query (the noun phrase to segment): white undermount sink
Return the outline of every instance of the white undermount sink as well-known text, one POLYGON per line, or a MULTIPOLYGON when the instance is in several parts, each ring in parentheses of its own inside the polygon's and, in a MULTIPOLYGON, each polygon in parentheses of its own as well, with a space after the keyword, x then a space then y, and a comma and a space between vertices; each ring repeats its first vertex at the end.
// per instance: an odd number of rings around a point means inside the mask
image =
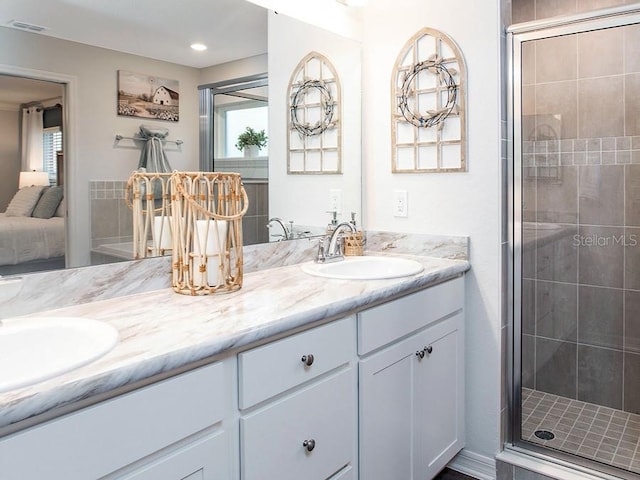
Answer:
POLYGON ((321 277, 338 279, 361 280, 366 280, 389 279, 414 275, 423 271, 424 267, 419 263, 415 261, 407 259, 395 257, 377 256, 350 256, 340 261, 325 263, 306 263, 302 265, 302 270, 308 274, 321 277))
POLYGON ((105 323, 91 319, 67 317, 35 317, 31 318, 2 320, 0 327, 0 392, 30 385, 56 376, 92 362, 109 352, 116 344, 119 335, 115 328, 105 323))

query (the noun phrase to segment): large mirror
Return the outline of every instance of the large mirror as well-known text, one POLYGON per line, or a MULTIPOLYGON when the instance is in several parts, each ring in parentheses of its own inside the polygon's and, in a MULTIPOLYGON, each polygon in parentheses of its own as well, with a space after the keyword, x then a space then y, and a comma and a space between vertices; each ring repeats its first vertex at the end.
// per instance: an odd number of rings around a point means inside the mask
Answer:
MULTIPOLYGON (((168 129, 165 152, 172 169, 193 171, 202 168, 203 146, 213 134, 213 121, 202 130, 199 87, 233 79, 267 74, 268 82, 268 152, 261 156, 265 162, 266 210, 255 216, 256 241, 278 241, 267 228, 269 218, 278 217, 297 226, 322 228, 328 224, 331 195, 340 190, 341 199, 339 219, 348 220, 352 211, 360 216, 360 52, 358 42, 245 2, 192 0, 189 9, 176 9, 172 1, 109 2, 108 6, 88 6, 74 0, 50 0, 46 6, 36 0, 8 0, 0 10, 0 24, 9 25, 10 20, 20 20, 28 25, 0 27, 0 74, 51 82, 62 88, 62 104, 63 156, 59 159, 64 178, 65 263, 67 268, 128 259, 129 252, 125 246, 131 232, 131 217, 123 198, 126 179, 137 168, 143 143, 135 139, 141 124, 168 129), (345 169, 342 175, 293 177, 286 174, 287 81, 295 65, 312 49, 334 59, 344 86, 345 105, 342 110, 345 169), (135 72, 151 78, 177 80, 179 87, 179 121, 165 121, 142 116, 118 115, 118 72, 135 72), (208 54, 201 56, 187 47, 194 40, 209 44, 208 54), (32 33, 36 25, 49 28, 39 33, 32 33), (47 13, 49 9, 57 11, 55 17, 47 13)), ((13 155, 13 173, 1 175, 3 211, 18 189, 18 176, 23 167, 13 155)), ((36 263, 3 271, 0 264, 0 274, 22 273, 39 269, 36 263)), ((0 144, 0 171, 7 172, 6 146, 0 144)), ((19 104, 37 102, 45 99, 33 97, 19 104)), ((235 157, 238 169, 242 167, 242 158, 235 157)))

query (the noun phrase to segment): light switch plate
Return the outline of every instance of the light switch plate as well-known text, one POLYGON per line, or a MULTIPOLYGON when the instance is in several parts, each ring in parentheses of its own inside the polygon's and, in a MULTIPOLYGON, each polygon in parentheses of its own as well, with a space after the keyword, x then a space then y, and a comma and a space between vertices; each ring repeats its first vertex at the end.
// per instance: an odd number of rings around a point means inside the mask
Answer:
POLYGON ((329 196, 329 211, 335 211, 339 216, 342 212, 342 189, 330 189, 329 196))
POLYGON ((408 207, 407 203, 408 199, 408 195, 406 190, 394 190, 393 195, 393 217, 408 217, 408 207))

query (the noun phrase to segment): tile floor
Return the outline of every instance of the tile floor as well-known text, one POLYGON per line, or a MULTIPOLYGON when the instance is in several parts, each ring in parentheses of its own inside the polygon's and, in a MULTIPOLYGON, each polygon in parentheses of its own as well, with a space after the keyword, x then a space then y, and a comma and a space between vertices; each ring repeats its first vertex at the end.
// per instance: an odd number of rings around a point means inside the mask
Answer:
POLYGON ((534 390, 522 388, 522 438, 531 442, 585 457, 610 465, 640 473, 640 415, 633 414, 534 390), (555 438, 548 440, 538 438, 534 433, 539 430, 545 430, 553 433, 555 438))
POLYGON ((472 477, 456 471, 448 468, 443 469, 433 480, 478 480, 474 477, 472 477))

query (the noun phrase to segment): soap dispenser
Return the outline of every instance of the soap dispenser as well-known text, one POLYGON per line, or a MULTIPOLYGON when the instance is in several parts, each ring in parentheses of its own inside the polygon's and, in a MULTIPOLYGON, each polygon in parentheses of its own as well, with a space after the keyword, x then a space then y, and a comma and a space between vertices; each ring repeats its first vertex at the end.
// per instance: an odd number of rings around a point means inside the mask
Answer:
POLYGON ((334 210, 326 212, 332 214, 332 217, 328 225, 327 224, 326 233, 327 235, 331 235, 335 229, 338 224, 337 213, 338 212, 334 210))
POLYGON ((344 256, 360 256, 364 255, 364 238, 362 230, 358 229, 355 218, 357 213, 351 211, 351 218, 350 222, 356 230, 356 232, 345 236, 344 239, 344 256))

